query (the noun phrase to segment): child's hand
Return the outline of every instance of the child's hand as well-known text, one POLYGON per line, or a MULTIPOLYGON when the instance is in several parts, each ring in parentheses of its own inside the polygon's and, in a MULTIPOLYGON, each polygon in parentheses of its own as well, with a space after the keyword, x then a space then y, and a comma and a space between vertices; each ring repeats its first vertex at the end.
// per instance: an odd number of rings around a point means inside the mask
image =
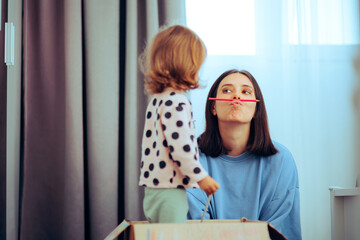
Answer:
POLYGON ((206 176, 206 177, 198 182, 198 184, 203 191, 207 194, 209 195, 211 194, 215 194, 217 190, 220 186, 219 185, 214 179, 209 176, 206 176))

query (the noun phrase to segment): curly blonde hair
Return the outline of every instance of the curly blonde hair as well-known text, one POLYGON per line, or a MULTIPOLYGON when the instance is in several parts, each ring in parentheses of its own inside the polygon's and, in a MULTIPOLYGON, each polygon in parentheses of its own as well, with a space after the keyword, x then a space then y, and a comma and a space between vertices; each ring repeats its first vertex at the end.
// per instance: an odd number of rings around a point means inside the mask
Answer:
POLYGON ((164 91, 165 88, 170 87, 179 90, 187 90, 194 89, 199 87, 198 80, 198 72, 206 57, 206 48, 203 42, 193 31, 186 27, 179 25, 174 25, 158 32, 151 42, 140 57, 145 77, 145 88, 148 94, 160 93, 164 91))

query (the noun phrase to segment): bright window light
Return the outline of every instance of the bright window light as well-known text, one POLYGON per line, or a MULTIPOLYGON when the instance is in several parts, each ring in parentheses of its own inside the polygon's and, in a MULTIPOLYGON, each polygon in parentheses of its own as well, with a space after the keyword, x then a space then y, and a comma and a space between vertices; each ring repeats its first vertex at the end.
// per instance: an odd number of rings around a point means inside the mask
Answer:
POLYGON ((208 51, 208 55, 255 55, 255 25, 254 4, 254 0, 186 0, 186 7, 187 23, 188 27, 197 33, 204 42, 208 51))

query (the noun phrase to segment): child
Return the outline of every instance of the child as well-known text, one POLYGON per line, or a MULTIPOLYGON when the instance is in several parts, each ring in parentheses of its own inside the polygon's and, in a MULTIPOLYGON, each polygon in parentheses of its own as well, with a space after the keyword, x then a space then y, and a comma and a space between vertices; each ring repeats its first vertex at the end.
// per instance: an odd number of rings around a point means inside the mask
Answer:
POLYGON ((185 223, 188 210, 188 204, 185 188, 195 188, 199 187, 208 194, 214 194, 219 186, 206 172, 200 164, 193 120, 192 107, 190 101, 184 94, 187 90, 198 88, 198 72, 206 56, 206 49, 200 38, 188 28, 179 25, 175 25, 159 32, 155 37, 145 53, 146 60, 145 79, 145 88, 151 96, 147 109, 142 144, 141 172, 139 185, 145 186, 145 195, 143 205, 145 215, 150 222, 167 223, 185 223))

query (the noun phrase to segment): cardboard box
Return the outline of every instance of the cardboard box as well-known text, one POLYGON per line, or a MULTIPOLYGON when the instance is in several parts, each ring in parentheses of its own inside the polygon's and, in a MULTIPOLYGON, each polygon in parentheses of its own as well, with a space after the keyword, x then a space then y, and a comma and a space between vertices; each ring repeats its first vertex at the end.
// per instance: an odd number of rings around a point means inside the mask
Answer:
POLYGON ((125 220, 112 231, 104 240, 112 240, 117 238, 120 234, 124 236, 118 239, 135 240, 203 240, 216 240, 230 240, 234 239, 251 240, 261 240, 265 239, 282 240, 286 238, 269 223, 260 221, 251 221, 244 219, 239 220, 206 220, 201 223, 200 220, 190 220, 185 224, 161 223, 150 223, 146 221, 133 221, 125 220))

